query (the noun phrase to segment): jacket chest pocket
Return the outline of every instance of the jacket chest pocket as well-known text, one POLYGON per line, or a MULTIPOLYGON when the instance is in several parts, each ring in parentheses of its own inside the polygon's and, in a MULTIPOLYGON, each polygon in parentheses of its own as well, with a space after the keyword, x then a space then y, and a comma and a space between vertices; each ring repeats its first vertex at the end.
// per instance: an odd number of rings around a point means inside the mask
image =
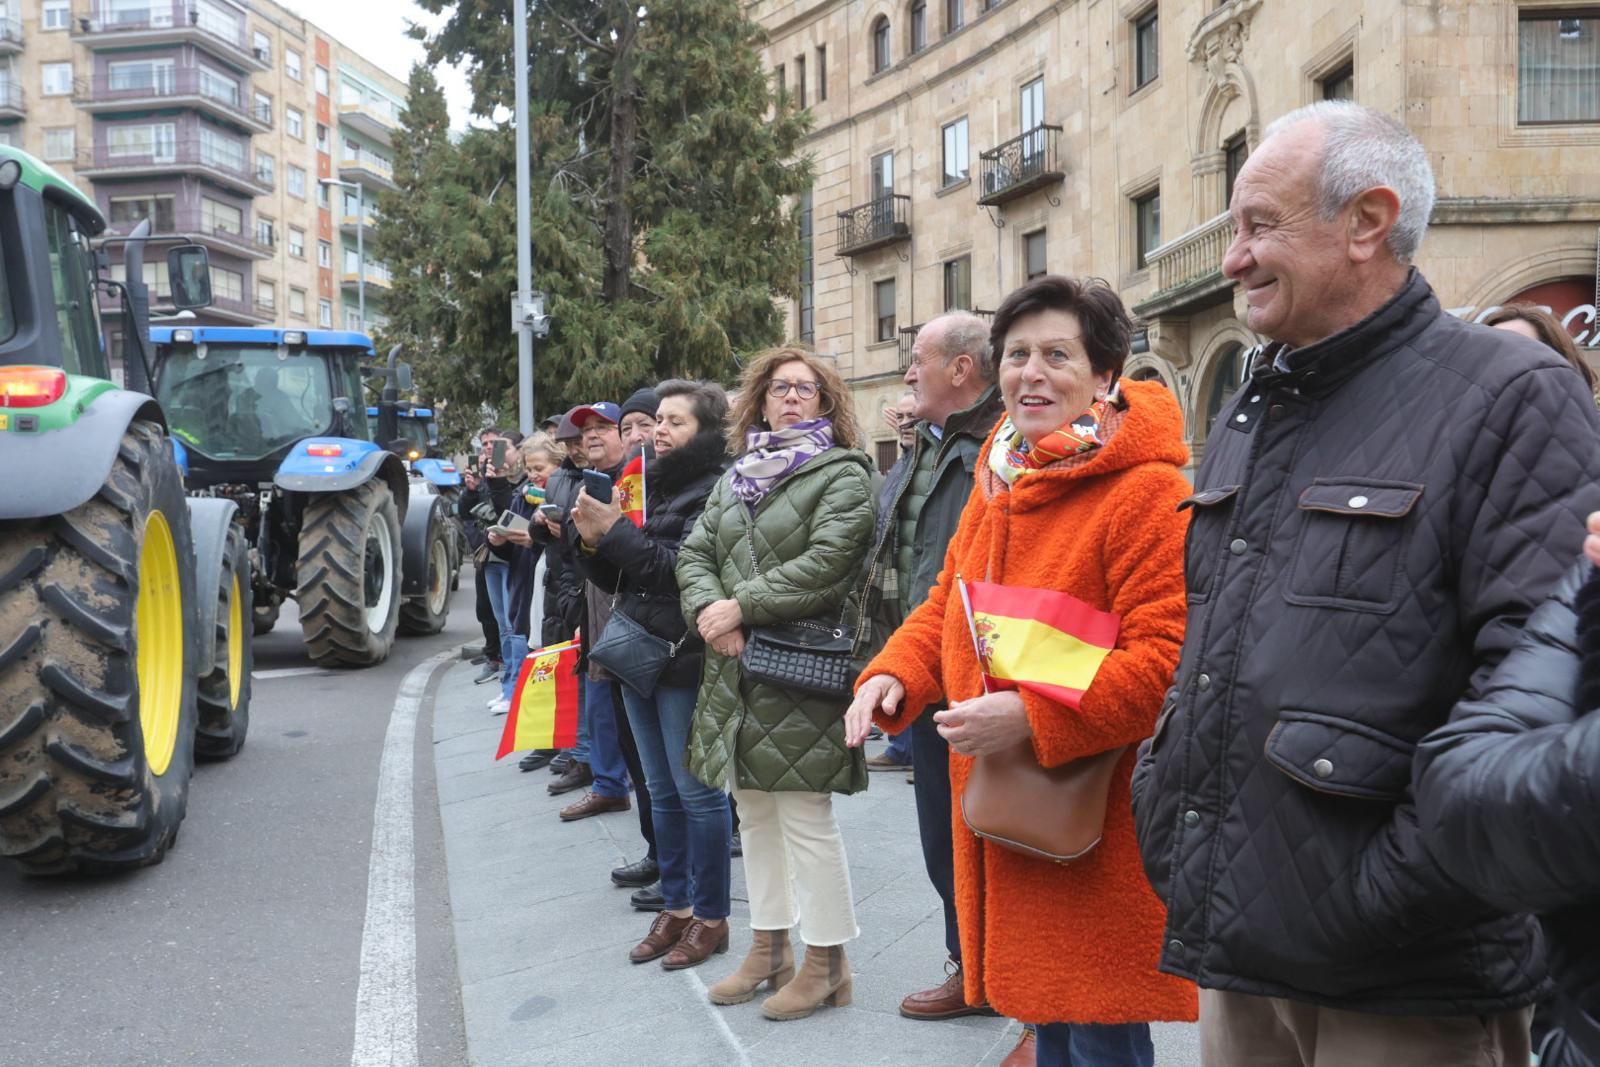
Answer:
POLYGON ((1231 485, 1212 488, 1195 493, 1178 504, 1177 511, 1190 510, 1190 516, 1185 545, 1185 573, 1188 602, 1192 604, 1204 603, 1209 598, 1228 524, 1240 486, 1231 485))
POLYGON ((1285 596, 1289 603, 1388 614, 1398 606, 1403 549, 1414 523, 1409 518, 1425 488, 1420 484, 1347 478, 1338 480, 1318 479, 1302 493, 1298 501, 1300 530, 1285 596))

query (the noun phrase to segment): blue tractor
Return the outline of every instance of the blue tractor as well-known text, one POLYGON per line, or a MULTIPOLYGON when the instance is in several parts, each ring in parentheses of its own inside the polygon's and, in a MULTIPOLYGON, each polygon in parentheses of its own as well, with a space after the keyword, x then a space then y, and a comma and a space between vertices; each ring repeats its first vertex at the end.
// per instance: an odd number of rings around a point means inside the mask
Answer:
MULTIPOLYGON (((439 429, 433 409, 400 402, 394 406, 395 428, 395 449, 405 462, 410 473, 412 496, 431 495, 442 498, 446 507, 447 536, 429 540, 429 592, 412 607, 414 632, 433 632, 442 627, 448 593, 459 587, 459 568, 467 552, 466 536, 456 517, 456 506, 463 488, 462 476, 456 464, 445 455, 440 445, 439 429), (436 619, 437 627, 427 629, 436 619)), ((370 424, 379 425, 382 406, 369 406, 366 410, 370 424)), ((410 632, 403 607, 402 632, 410 632)))
POLYGON ((430 573, 430 559, 448 558, 433 547, 450 539, 448 507, 438 495, 413 493, 394 416, 400 391, 409 387, 409 369, 391 356, 386 367, 378 365, 369 338, 356 332, 264 328, 166 327, 150 331, 155 352, 155 391, 186 454, 186 484, 192 493, 232 500, 249 539, 256 634, 272 629, 284 599, 296 599, 308 653, 315 664, 333 667, 368 667, 387 658, 396 633, 431 633, 442 629, 448 606, 448 581, 430 573), (368 418, 363 386, 370 377, 385 382, 376 425, 368 418))

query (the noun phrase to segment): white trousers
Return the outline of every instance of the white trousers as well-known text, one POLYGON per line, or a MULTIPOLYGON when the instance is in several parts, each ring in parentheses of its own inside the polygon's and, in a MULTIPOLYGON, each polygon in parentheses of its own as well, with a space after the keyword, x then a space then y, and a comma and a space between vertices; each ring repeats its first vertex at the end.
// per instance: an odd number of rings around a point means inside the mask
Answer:
POLYGON ((858 936, 845 848, 832 806, 832 794, 783 791, 775 792, 735 789, 752 928, 763 930, 788 930, 799 922, 803 943, 817 948, 844 944, 858 936))

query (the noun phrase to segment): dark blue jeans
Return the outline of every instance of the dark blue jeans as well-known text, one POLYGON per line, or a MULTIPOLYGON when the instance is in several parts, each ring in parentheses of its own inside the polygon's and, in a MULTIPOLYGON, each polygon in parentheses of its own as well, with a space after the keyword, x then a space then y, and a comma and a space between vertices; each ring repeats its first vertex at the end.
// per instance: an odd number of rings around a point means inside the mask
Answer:
POLYGON ((910 735, 914 770, 914 792, 919 832, 927 874, 943 903, 946 947, 951 959, 959 963, 961 959, 953 879, 952 795, 949 774, 949 745, 937 732, 933 713, 940 705, 927 709, 902 736, 910 735))
POLYGON ((731 869, 730 849, 731 821, 727 795, 700 782, 683 764, 697 695, 695 688, 661 686, 647 698, 623 686, 623 700, 644 771, 650 797, 662 893, 667 909, 691 908, 699 919, 725 919, 729 916, 731 869))
POLYGON ((588 723, 589 757, 588 761, 594 778, 592 792, 610 798, 623 798, 629 795, 626 767, 619 737, 611 684, 604 682, 595 682, 584 677, 581 685, 583 714, 588 723))
POLYGON ((1154 1067, 1154 1051, 1148 1023, 1110 1024, 1068 1023, 1036 1023, 1036 1064, 1040 1067, 1154 1067))

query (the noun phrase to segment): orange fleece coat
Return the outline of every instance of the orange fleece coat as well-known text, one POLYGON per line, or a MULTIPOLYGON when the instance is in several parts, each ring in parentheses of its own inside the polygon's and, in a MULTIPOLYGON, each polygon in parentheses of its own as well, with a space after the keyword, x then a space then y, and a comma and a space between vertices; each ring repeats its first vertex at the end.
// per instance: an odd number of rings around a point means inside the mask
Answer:
MULTIPOLYGON (((1060 591, 1122 617, 1116 647, 1102 663, 1077 712, 1032 693, 1023 693, 1037 756, 1048 767, 1149 737, 1179 658, 1186 608, 1182 559, 1187 517, 1175 508, 1192 490, 1179 469, 1187 460, 1180 409, 1160 384, 1128 381, 1121 386, 1128 405, 1110 439, 1097 451, 1027 475, 1009 490, 987 467, 992 434, 980 458, 977 479, 936 585, 861 676, 894 675, 908 690, 901 714, 875 718, 889 732, 903 731, 931 702, 968 700, 983 693, 979 669, 954 577, 1060 591)), ((1083 860, 1064 867, 984 842, 965 828, 959 802, 973 759, 951 750, 955 889, 968 999, 1027 1022, 1189 1021, 1197 1017, 1197 992, 1192 982, 1157 971, 1166 910, 1145 879, 1134 834, 1129 787, 1136 751, 1130 747, 1115 771, 1102 843, 1083 860)))

